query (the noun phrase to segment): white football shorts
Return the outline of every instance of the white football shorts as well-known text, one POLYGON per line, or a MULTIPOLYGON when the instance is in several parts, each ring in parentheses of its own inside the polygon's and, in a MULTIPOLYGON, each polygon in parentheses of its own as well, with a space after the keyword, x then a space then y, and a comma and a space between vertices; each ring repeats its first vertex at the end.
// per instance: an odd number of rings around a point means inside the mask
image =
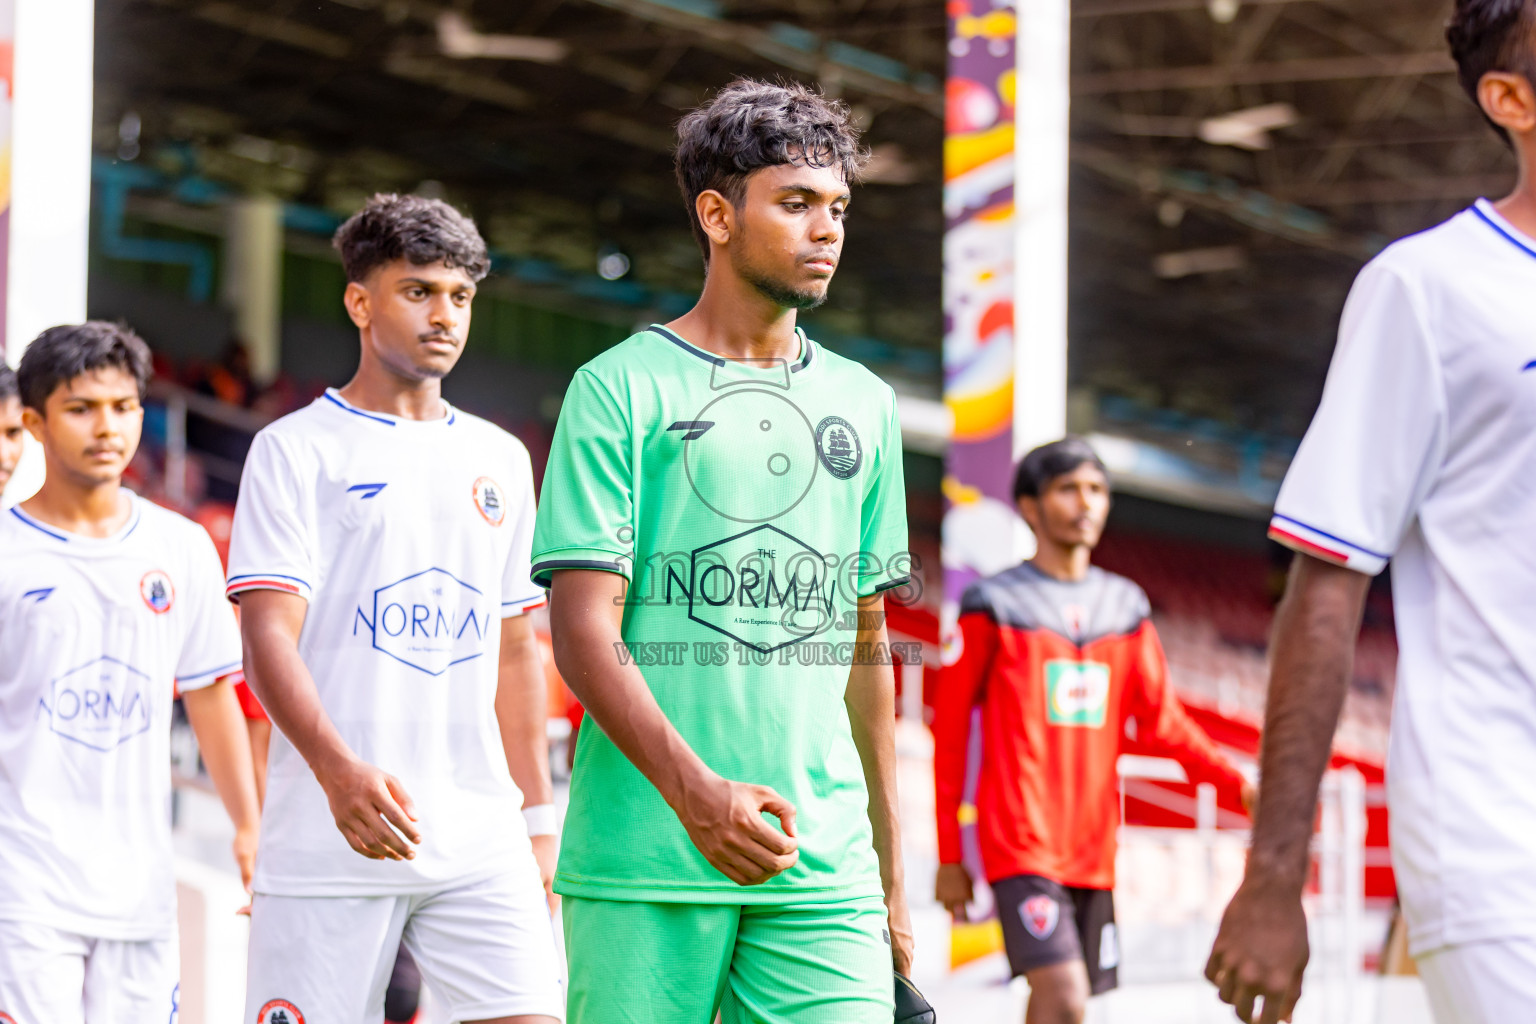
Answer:
POLYGON ((180 970, 176 938, 141 941, 123 941, 88 937, 26 922, 0 921, 0 1021, 4 1024, 175 1024, 180 970))
POLYGON ((543 1015, 564 1020, 564 973, 543 888, 520 872, 497 875, 434 893, 375 897, 293 897, 258 894, 253 898, 245 1020, 257 1024, 325 1024, 381 1020, 386 990, 399 945, 403 943, 415 960, 426 983, 454 1021, 473 1021, 514 1015, 543 1015))
POLYGON ((1417 963, 1437 1024, 1504 1024, 1531 1019, 1536 1002, 1536 939, 1512 938, 1446 947, 1417 957, 1417 963))

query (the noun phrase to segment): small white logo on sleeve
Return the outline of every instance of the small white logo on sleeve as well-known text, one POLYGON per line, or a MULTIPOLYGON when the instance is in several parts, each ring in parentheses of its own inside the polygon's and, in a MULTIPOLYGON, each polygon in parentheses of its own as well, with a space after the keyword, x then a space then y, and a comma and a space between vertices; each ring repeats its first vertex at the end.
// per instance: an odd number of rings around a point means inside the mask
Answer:
POLYGON ((168 574, 158 569, 146 573, 141 579, 140 584, 141 597, 147 607, 156 614, 165 614, 172 608, 175 598, 174 586, 168 574))
POLYGON ((481 476, 474 482, 473 495, 476 508, 487 523, 494 527, 499 527, 505 519, 506 511, 505 497, 499 483, 487 476, 481 476))

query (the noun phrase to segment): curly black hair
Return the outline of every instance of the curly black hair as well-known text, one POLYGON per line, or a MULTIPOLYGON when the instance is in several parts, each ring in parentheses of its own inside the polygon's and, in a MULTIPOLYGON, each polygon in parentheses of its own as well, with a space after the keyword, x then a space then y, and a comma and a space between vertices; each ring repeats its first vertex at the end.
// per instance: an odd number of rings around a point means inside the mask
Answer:
POLYGON ((377 267, 403 259, 416 266, 439 264, 464 270, 477 283, 489 273, 490 263, 487 248, 473 221, 444 201, 416 196, 380 193, 375 195, 337 230, 331 242, 340 255, 349 282, 361 282, 377 267))
POLYGON ((19 392, 24 406, 43 412, 47 399, 58 387, 87 373, 108 368, 122 369, 136 380, 140 399, 144 398, 152 370, 151 352, 144 341, 126 325, 104 321, 88 321, 82 324, 57 326, 44 331, 24 351, 16 374, 19 392))
MULTIPOLYGON (((1536 0, 1456 0, 1455 9, 1446 29, 1446 37, 1457 65, 1460 84, 1481 111, 1477 88, 1483 77, 1492 70, 1522 74, 1536 86, 1536 0)), ((1505 132, 1489 119, 1490 124, 1503 136, 1505 132)))
POLYGON ((846 182, 856 183, 867 156, 859 148, 859 134, 846 105, 800 83, 776 84, 741 78, 721 89, 710 101, 686 115, 677 125, 678 143, 675 153, 676 177, 689 214, 693 232, 708 265, 710 243, 698 219, 695 200, 703 191, 716 190, 738 207, 744 198, 746 178, 759 169, 786 164, 839 169, 846 182))

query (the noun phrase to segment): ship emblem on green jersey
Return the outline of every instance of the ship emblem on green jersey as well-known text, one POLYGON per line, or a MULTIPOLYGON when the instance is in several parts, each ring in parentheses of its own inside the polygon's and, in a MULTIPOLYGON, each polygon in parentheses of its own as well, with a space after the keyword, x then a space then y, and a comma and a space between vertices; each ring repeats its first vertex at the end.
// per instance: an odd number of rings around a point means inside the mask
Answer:
POLYGON ((846 480, 858 473, 862 463, 862 446, 856 431, 849 422, 839 416, 828 416, 819 423, 816 429, 817 452, 823 466, 836 478, 846 480))

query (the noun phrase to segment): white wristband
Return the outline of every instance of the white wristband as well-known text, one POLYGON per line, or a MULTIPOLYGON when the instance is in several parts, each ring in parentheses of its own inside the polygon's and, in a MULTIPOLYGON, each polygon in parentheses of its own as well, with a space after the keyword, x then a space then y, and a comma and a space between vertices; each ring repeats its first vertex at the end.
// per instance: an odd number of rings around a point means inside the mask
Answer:
POLYGON ((555 803, 523 807, 522 811, 527 827, 529 837, 559 834, 559 811, 555 803))

